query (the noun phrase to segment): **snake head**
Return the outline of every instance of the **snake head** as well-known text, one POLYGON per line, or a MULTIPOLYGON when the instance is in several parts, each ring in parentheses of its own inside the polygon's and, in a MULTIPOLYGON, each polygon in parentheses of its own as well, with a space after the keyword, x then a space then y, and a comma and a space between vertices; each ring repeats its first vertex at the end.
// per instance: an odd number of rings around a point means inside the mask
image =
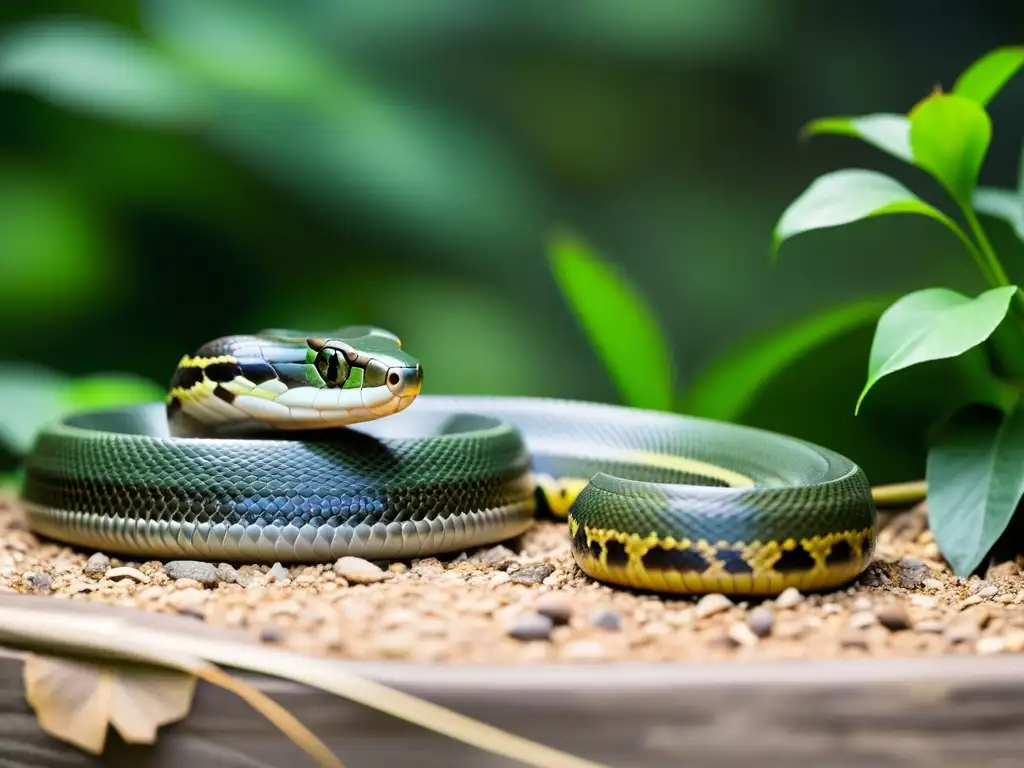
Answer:
POLYGON ((369 326, 353 326, 321 334, 272 328, 252 335, 229 336, 207 343, 193 356, 184 356, 175 372, 168 397, 168 416, 175 434, 252 428, 307 429, 344 426, 397 413, 408 407, 419 393, 423 382, 420 362, 403 350, 400 339, 389 331, 369 326))

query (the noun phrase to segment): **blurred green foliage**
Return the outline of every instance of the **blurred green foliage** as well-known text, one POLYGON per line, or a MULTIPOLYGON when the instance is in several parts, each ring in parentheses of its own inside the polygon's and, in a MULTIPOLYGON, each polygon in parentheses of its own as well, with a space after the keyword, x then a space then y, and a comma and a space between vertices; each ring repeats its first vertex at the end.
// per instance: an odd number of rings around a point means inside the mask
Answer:
MULTIPOLYGON (((126 371, 162 384, 181 354, 218 335, 262 328, 374 323, 393 329, 425 364, 427 392, 528 394, 619 401, 619 390, 564 301, 546 258, 547 233, 562 224, 593 244, 648 302, 666 334, 678 398, 727 365, 718 357, 812 316, 857 314, 866 302, 930 282, 973 292, 980 284, 954 238, 914 217, 877 221, 793 243, 783 264, 769 266, 764 240, 787 202, 824 167, 861 162, 866 148, 824 141, 798 145, 797 130, 818 114, 905 108, 1020 26, 1022 10, 994 4, 933 4, 926 13, 909 4, 815 4, 802 0, 730 0, 678 3, 600 0, 557 13, 538 0, 501 4, 471 0, 390 0, 375 3, 161 0, 91 6, 44 0, 0 8, 0 358, 40 364, 77 378, 98 371, 126 371)), ((862 377, 874 318, 868 310, 836 339, 793 340, 818 347, 814 365, 736 374, 764 384, 731 418, 806 436, 852 455, 878 483, 922 474, 925 448, 914 422, 920 391, 883 385, 855 420, 848 388, 862 377)), ((1018 147, 995 143, 990 154, 991 185, 1011 186, 1018 147)), ((997 110, 1009 135, 1020 134, 1012 82, 997 110)), ((705 393, 692 407, 720 409, 705 393)))

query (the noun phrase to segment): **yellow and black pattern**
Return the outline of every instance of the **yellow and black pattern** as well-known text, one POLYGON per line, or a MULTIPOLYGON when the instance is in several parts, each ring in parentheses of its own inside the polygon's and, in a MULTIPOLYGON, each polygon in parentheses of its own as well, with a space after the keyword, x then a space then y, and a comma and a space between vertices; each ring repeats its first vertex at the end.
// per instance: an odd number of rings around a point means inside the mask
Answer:
POLYGON ((597 579, 622 585, 670 593, 707 593, 763 595, 776 594, 789 586, 804 590, 816 590, 837 587, 852 580, 870 563, 876 540, 876 528, 836 532, 809 538, 744 542, 679 539, 649 534, 645 536, 582 526, 570 513, 569 522, 574 557, 584 572, 597 579))

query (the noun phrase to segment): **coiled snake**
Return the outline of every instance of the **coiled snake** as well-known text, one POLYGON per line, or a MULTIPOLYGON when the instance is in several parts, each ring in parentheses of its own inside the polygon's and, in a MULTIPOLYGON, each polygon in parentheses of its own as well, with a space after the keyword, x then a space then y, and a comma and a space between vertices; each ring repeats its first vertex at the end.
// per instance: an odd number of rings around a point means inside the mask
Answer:
POLYGON ((354 327, 319 335, 281 330, 218 338, 179 362, 164 406, 158 403, 71 415, 42 430, 26 462, 23 496, 31 529, 56 540, 137 557, 176 557, 249 562, 324 562, 349 554, 372 559, 410 558, 456 551, 509 539, 527 530, 538 511, 567 517, 572 553, 582 571, 607 583, 666 592, 772 594, 791 586, 806 590, 838 586, 857 576, 871 560, 877 528, 876 506, 861 468, 831 450, 786 436, 742 426, 619 406, 533 398, 420 395, 422 368, 393 335, 377 328, 354 327))

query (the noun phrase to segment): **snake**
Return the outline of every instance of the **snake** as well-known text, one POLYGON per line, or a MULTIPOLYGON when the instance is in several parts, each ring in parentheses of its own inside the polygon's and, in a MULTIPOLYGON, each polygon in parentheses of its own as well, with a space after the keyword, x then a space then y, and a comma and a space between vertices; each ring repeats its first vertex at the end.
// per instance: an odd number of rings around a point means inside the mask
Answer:
POLYGON ((69 413, 41 428, 25 461, 22 499, 29 529, 55 541, 131 557, 259 563, 328 563, 349 555, 373 561, 409 560, 474 550, 521 538, 542 516, 566 524, 572 558, 586 576, 611 586, 663 593, 773 595, 791 587, 806 591, 833 589, 854 580, 871 562, 878 534, 877 503, 862 468, 834 450, 797 438, 746 425, 627 405, 531 396, 423 394, 423 366, 389 330, 364 324, 323 332, 276 329, 216 338, 179 359, 164 401, 69 413))

